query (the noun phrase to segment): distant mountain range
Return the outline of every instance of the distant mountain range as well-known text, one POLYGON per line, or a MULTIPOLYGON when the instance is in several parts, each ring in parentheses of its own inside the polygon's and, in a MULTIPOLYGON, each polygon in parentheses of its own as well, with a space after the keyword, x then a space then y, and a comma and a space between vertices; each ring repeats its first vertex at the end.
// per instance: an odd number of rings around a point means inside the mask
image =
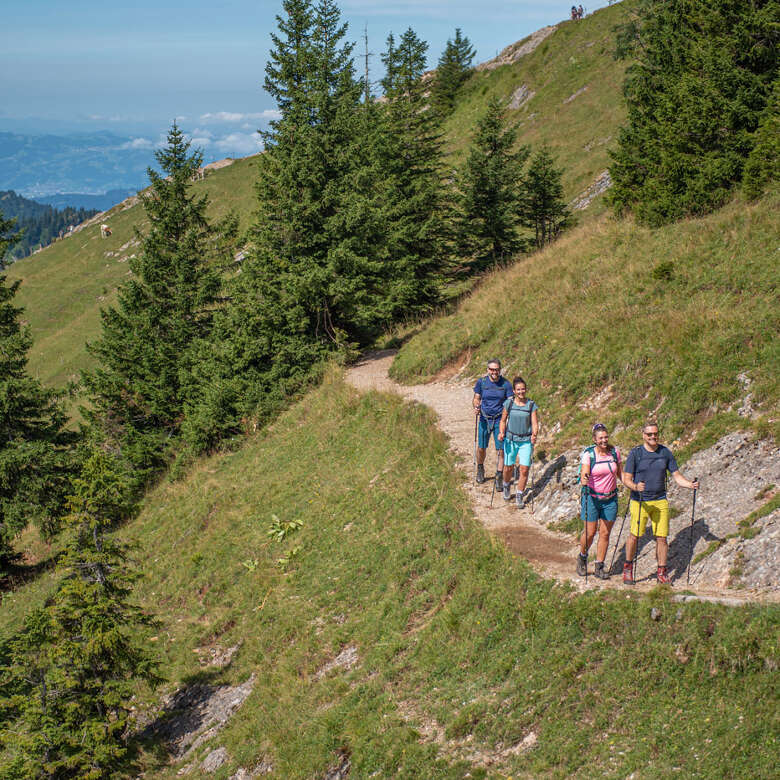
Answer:
POLYGON ((119 136, 107 131, 66 135, 34 135, 0 132, 0 190, 13 190, 25 196, 58 206, 71 206, 104 209, 119 201, 112 199, 120 189, 120 201, 129 191, 133 193, 148 183, 146 173, 147 167, 154 164, 153 149, 148 141, 119 136), (58 196, 62 193, 77 193, 104 197, 110 190, 112 196, 99 202, 76 201, 71 194, 64 201, 58 196), (57 194, 56 203, 50 198, 57 194))
POLYGON ((130 188, 126 189, 113 189, 101 195, 77 193, 67 193, 37 197, 35 199, 38 203, 50 205, 58 209, 63 209, 69 207, 77 209, 81 208, 105 211, 129 197, 136 194, 138 188, 130 188))

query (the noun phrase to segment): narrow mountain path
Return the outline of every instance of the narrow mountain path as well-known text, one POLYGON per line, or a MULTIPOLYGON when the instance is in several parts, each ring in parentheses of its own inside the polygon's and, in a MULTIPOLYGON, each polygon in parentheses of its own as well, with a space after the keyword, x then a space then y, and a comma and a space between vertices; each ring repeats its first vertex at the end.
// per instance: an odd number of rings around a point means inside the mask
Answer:
MULTIPOLYGON (((456 453, 464 479, 463 487, 469 495, 476 516, 487 529, 502 538, 512 552, 527 559, 539 574, 571 583, 578 590, 597 588, 624 588, 620 575, 614 575, 607 581, 598 580, 592 574, 594 547, 591 551, 588 581, 576 574, 575 569, 578 546, 572 535, 553 532, 536 520, 530 508, 519 510, 513 501, 506 503, 497 491, 491 506, 492 479, 479 486, 473 482, 474 419, 469 410, 473 395, 472 382, 442 381, 410 386, 400 385, 389 378, 388 371, 395 354, 393 349, 368 354, 346 372, 346 380, 359 391, 393 392, 408 400, 426 404, 437 413, 440 428, 449 438, 452 450, 456 453)), ((720 589, 716 591, 692 586, 682 587, 678 588, 705 600, 712 600, 734 605, 757 601, 778 601, 777 594, 760 594, 757 598, 749 597, 743 592, 720 589)), ((649 590, 657 584, 654 579, 643 576, 640 569, 639 580, 632 590, 649 590)), ((486 474, 493 474, 494 451, 489 449, 486 463, 486 474)))

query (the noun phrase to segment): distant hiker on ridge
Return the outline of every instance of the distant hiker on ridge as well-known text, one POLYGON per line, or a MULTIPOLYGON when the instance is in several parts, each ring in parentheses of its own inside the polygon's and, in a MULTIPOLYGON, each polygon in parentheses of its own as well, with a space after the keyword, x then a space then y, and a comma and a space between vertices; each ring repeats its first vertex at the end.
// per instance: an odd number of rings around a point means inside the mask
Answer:
POLYGON ((499 430, 504 402, 513 395, 512 387, 508 380, 501 375, 501 362, 497 359, 492 359, 487 364, 487 375, 477 380, 474 386, 473 406, 478 419, 478 442, 476 454, 477 471, 476 480, 479 484, 485 482, 484 463, 489 440, 492 433, 497 454, 495 489, 503 490, 502 474, 504 459, 503 445, 499 440, 499 430))
POLYGON ((596 534, 597 524, 599 537, 596 554, 595 575, 601 579, 609 579, 609 572, 605 571, 604 563, 608 548, 610 533, 617 516, 618 506, 617 479, 622 481, 621 458, 619 450, 609 443, 609 434, 605 425, 597 422, 592 429, 594 443, 583 451, 580 462, 582 491, 581 510, 584 526, 584 530, 580 540, 580 551, 577 562, 577 573, 581 576, 587 576, 587 554, 596 534))
POLYGON ((527 482, 538 432, 538 407, 535 402, 526 397, 526 383, 522 377, 518 376, 513 379, 514 396, 504 402, 500 425, 499 440, 504 442, 503 498, 508 501, 511 497, 510 492, 513 468, 516 462, 519 470, 516 491, 516 503, 519 509, 524 507, 524 492, 527 482))
POLYGON ((649 517, 656 541, 657 579, 659 583, 669 583, 667 569, 669 522, 669 507, 666 495, 666 472, 670 473, 679 486, 693 490, 698 490, 699 482, 686 479, 680 472, 673 454, 667 447, 659 444, 659 429, 657 423, 649 422, 643 426, 643 444, 631 450, 626 460, 622 482, 631 490, 630 510, 631 520, 630 533, 625 546, 626 556, 623 573, 623 583, 633 585, 635 581, 633 568, 638 538, 643 535, 649 517))

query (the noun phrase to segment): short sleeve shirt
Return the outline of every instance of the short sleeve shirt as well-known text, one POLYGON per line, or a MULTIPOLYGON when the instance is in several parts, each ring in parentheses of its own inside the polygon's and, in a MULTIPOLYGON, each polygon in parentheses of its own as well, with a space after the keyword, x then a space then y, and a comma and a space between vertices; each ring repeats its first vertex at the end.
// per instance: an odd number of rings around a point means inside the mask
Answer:
MULTIPOLYGON (((596 461, 590 471, 588 486, 596 495, 607 496, 616 491, 617 481, 616 477, 617 467, 621 461, 620 451, 615 447, 614 451, 602 456, 595 452, 596 461)), ((581 454, 581 466, 589 466, 591 459, 590 452, 586 450, 581 454)))
POLYGON ((513 390, 510 382, 504 376, 499 376, 498 382, 494 382, 487 376, 477 380, 474 387, 474 393, 481 396, 481 402, 480 406, 482 416, 486 418, 495 418, 501 416, 504 402, 507 398, 513 397, 513 390))
MULTIPOLYGON (((666 498, 666 472, 673 473, 680 469, 671 451, 663 445, 659 446, 655 452, 648 451, 645 447, 641 445, 630 451, 625 464, 625 471, 633 476, 635 482, 644 481, 646 485, 641 497, 642 501, 660 500, 666 498)), ((639 501, 640 497, 638 492, 631 491, 631 500, 639 501)))

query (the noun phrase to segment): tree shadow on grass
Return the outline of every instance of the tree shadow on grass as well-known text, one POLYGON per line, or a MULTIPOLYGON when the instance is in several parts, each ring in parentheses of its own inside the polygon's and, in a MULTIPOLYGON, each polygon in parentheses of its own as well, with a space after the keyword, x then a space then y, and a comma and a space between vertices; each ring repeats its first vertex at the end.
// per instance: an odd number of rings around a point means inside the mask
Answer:
POLYGON ((35 580, 46 572, 54 569, 61 554, 57 553, 47 558, 31 564, 22 563, 23 557, 20 553, 6 557, 0 565, 0 594, 14 591, 19 588, 35 580))

